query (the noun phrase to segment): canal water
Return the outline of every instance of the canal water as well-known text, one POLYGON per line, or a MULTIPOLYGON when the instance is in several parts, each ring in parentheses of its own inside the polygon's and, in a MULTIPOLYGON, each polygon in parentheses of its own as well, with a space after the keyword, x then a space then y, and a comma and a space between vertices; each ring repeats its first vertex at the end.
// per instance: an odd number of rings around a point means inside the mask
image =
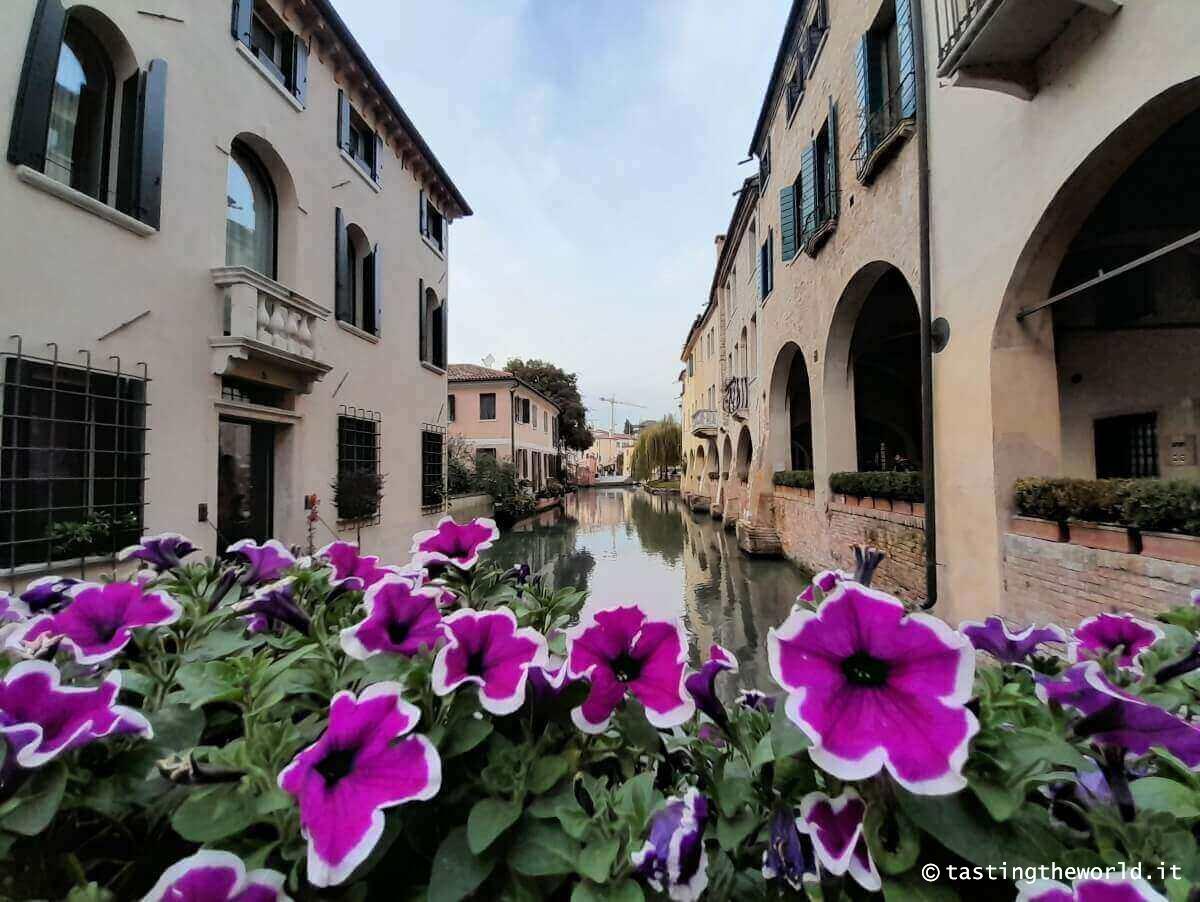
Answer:
POLYGON ((707 514, 693 514, 676 495, 654 495, 633 488, 587 488, 567 497, 563 508, 523 522, 504 534, 486 556, 503 567, 525 562, 552 587, 574 586, 589 591, 589 608, 636 602, 657 616, 680 616, 689 634, 693 666, 697 666, 713 641, 733 652, 740 661, 739 686, 778 692, 769 675, 765 645, 767 629, 783 621, 811 576, 788 561, 749 558, 738 549, 735 537, 707 514))

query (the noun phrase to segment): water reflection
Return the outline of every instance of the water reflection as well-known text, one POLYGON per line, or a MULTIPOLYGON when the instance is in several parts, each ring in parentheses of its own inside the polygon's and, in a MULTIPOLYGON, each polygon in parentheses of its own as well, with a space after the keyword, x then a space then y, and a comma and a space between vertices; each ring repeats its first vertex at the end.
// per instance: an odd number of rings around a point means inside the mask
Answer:
POLYGON ((590 591, 589 607, 636 601, 658 615, 682 616, 689 633, 694 664, 714 641, 735 652, 741 663, 740 685, 771 690, 764 643, 767 629, 785 619, 796 596, 807 583, 809 575, 787 561, 750 559, 737 548, 735 537, 706 515, 692 514, 675 496, 656 496, 634 489, 590 488, 569 497, 563 510, 548 512, 505 533, 487 556, 504 567, 525 561, 553 587, 573 585, 590 591))

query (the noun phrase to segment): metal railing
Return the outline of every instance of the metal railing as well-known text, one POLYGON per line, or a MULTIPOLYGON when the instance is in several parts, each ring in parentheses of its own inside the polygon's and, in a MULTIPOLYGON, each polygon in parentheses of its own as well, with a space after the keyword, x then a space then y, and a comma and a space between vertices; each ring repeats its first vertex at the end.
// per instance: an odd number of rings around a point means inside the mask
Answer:
POLYGON ((749 402, 748 377, 732 377, 726 381, 723 393, 723 403, 725 412, 729 415, 735 415, 748 409, 749 402))
POLYGON ((868 172, 874 151, 886 142, 894 131, 915 117, 911 114, 906 117, 904 110, 906 98, 911 98, 915 108, 915 72, 910 72, 902 78, 896 87, 883 101, 881 105, 860 122, 860 139, 851 156, 856 165, 857 178, 862 179, 868 172))
POLYGON ((982 10, 995 0, 935 0, 934 4, 939 66, 945 63, 951 53, 965 35, 982 10))
POLYGON ((692 417, 692 428, 693 432, 705 429, 711 429, 715 430, 718 426, 718 415, 716 410, 712 409, 703 409, 695 412, 692 417))

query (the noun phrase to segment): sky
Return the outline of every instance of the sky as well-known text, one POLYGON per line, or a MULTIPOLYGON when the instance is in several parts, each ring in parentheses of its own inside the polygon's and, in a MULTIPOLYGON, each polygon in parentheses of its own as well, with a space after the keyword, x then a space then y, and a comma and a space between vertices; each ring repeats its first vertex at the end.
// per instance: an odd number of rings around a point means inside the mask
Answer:
POLYGON ((599 395, 644 405, 616 408, 615 424, 678 413, 680 353, 689 324, 706 303, 715 261, 714 237, 727 227, 736 190, 755 164, 738 165, 747 150, 789 7, 788 0, 729 3, 712 0, 398 0, 335 0, 336 7, 475 212, 450 228, 449 290, 451 362, 480 363, 491 354, 499 367, 511 357, 542 358, 576 374, 593 423, 607 427, 610 407, 599 395))

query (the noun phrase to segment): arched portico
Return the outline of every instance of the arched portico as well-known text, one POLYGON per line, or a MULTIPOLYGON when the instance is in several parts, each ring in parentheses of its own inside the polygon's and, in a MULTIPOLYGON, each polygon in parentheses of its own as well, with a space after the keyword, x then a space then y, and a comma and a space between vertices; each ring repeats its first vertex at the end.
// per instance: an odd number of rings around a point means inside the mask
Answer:
POLYGON ((784 344, 777 355, 772 372, 768 398, 769 428, 764 462, 772 473, 780 470, 813 468, 813 422, 809 374, 804 354, 797 344, 789 341, 784 344))

